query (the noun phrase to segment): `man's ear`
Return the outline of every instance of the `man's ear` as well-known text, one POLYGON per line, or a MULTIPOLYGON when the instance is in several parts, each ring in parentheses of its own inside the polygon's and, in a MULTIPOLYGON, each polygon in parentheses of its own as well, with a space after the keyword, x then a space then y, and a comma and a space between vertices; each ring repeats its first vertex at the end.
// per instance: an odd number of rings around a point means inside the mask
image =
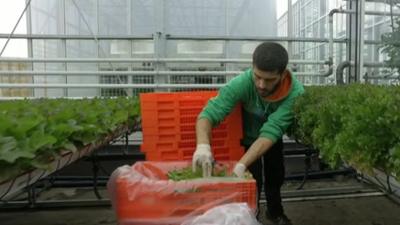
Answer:
POLYGON ((291 73, 286 69, 282 72, 281 79, 282 80, 286 78, 286 76, 287 76, 291 73))

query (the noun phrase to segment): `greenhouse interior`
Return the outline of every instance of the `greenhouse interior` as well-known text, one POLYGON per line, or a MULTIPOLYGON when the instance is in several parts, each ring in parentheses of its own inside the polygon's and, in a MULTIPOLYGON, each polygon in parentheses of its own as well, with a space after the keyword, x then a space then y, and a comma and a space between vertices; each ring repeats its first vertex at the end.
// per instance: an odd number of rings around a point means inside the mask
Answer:
POLYGON ((279 224, 308 225, 400 225, 400 0, 26 0, 5 0, 0 2, 0 219, 2 225, 205 225, 266 225, 279 224))

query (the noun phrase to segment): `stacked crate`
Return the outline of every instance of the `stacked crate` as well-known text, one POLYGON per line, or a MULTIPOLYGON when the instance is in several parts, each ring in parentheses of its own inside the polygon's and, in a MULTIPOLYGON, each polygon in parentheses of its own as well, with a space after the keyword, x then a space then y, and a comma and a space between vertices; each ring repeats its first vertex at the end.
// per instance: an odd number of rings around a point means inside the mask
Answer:
MULTIPOLYGON (((192 160, 191 159, 196 146, 196 139, 195 128, 197 117, 209 99, 217 95, 217 91, 198 91, 194 92, 154 93, 146 93, 140 94, 140 101, 142 121, 143 143, 140 150, 146 154, 146 160, 161 161, 192 160)), ((216 160, 239 160, 243 154, 244 150, 240 143, 242 136, 242 123, 240 106, 238 105, 226 118, 224 121, 212 130, 212 141, 211 146, 216 160)))

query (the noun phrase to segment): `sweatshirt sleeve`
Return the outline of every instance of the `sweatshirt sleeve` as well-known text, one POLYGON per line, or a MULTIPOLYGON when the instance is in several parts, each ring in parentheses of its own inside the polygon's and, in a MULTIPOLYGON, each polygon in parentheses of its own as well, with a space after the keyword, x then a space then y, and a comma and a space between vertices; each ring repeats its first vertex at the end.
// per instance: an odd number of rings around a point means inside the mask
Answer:
POLYGON ((224 120, 224 119, 243 98, 243 95, 248 87, 246 86, 247 82, 246 75, 247 71, 235 77, 219 90, 218 95, 210 99, 207 104, 203 109, 201 113, 199 114, 198 119, 205 118, 209 120, 213 126, 216 126, 224 120))
POLYGON ((269 139, 275 143, 279 138, 281 138, 293 121, 294 115, 293 110, 293 106, 296 98, 304 92, 304 89, 301 85, 297 90, 291 93, 282 103, 277 110, 268 116, 268 119, 261 128, 260 131, 259 137, 264 137, 269 139))

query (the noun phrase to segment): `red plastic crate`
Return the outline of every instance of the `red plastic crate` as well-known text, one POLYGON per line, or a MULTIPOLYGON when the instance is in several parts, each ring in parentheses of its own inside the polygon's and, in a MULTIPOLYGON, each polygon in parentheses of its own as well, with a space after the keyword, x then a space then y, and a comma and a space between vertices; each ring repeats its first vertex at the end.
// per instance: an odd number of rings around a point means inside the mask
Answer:
MULTIPOLYGON (((246 179, 232 178, 216 180, 208 179, 200 179, 175 182, 167 179, 166 175, 168 171, 191 166, 191 161, 165 162, 150 162, 137 162, 131 167, 127 166, 121 167, 114 171, 107 185, 109 193, 119 224, 148 224, 157 221, 161 224, 179 224, 186 219, 194 217, 203 213, 209 209, 222 204, 237 202, 243 202, 248 203, 249 207, 254 210, 256 209, 256 183, 254 179, 246 179)), ((228 174, 231 173, 236 161, 222 162, 228 169, 228 174)))
MULTIPOLYGON (((190 130, 194 127, 198 115, 209 99, 217 95, 217 91, 197 91, 193 92, 184 92, 162 93, 144 93, 140 94, 142 125, 143 128, 148 128, 148 134, 153 134, 157 135, 158 130, 151 130, 151 128, 167 127, 168 128, 174 126, 180 127, 181 126, 190 126, 190 130)), ((230 127, 227 129, 235 129, 239 127, 241 128, 241 111, 240 107, 236 107, 232 112, 221 124, 224 124, 230 127)), ((214 129, 222 129, 217 127, 214 129)), ((183 130, 187 130, 187 128, 183 128, 183 130)))
MULTIPOLYGON (((140 99, 142 120, 143 143, 141 146, 141 151, 152 154, 146 155, 147 160, 180 160, 187 159, 186 154, 195 150, 196 137, 195 134, 195 125, 199 114, 209 99, 217 95, 217 91, 197 91, 194 92, 156 93, 148 93, 140 94, 140 99), (186 143, 194 147, 188 152, 188 147, 182 147, 180 143, 186 143)), ((213 129, 211 146, 214 151, 221 159, 227 159, 236 160, 244 153, 243 149, 240 145, 240 141, 242 137, 242 128, 241 109, 238 105, 225 119, 221 124, 213 129), (236 150, 227 151, 230 155, 226 155, 225 152, 218 152, 219 147, 221 149, 231 148, 236 150)))
MULTIPOLYGON (((173 118, 160 118, 156 116, 152 117, 148 116, 142 116, 142 130, 144 135, 153 135, 173 133, 180 132, 195 132, 195 127, 197 119, 197 116, 201 111, 200 109, 198 113, 195 117, 190 119, 183 117, 181 117, 178 115, 173 118), (152 120, 152 122, 145 122, 149 120, 152 120), (152 126, 147 124, 152 123, 152 126)), ((242 138, 242 134, 241 113, 240 108, 238 105, 227 118, 216 127, 213 128, 213 130, 220 131, 229 131, 230 137, 237 138, 242 138)), ((145 111, 141 113, 146 113, 145 111)))
MULTIPOLYGON (((149 149, 156 149, 158 144, 168 144, 168 143, 172 144, 180 142, 191 143, 196 144, 196 135, 194 130, 190 132, 186 132, 182 133, 178 132, 174 133, 170 133, 166 132, 166 134, 152 135, 143 135, 144 142, 142 145, 142 151, 149 151, 149 149)), ((227 135, 231 134, 227 131, 221 130, 212 130, 212 146, 216 147, 224 145, 235 146, 240 146, 240 141, 239 137, 230 137, 227 135)))
POLYGON ((146 110, 151 110, 158 109, 156 110, 169 109, 176 109, 177 107, 186 108, 201 108, 208 100, 208 99, 217 95, 217 91, 195 91, 193 92, 166 92, 148 93, 144 93, 140 94, 141 109, 146 110))
MULTIPOLYGON (((156 151, 146 151, 145 156, 146 160, 151 161, 168 161, 187 160, 191 160, 194 152, 195 148, 182 148, 178 151, 169 149, 160 150, 156 151)), ((240 146, 234 147, 214 147, 213 152, 214 159, 218 161, 223 160, 225 161, 230 160, 240 160, 244 153, 244 148, 240 146)))
MULTIPOLYGON (((140 150, 146 154, 146 160, 160 161, 181 160, 190 160, 196 146, 195 132, 191 133, 178 134, 172 135, 173 134, 145 136, 142 138, 147 141, 140 146, 140 150), (187 154, 192 154, 188 158, 187 154)), ((244 153, 244 148, 240 144, 240 138, 227 138, 227 131, 213 131, 211 144, 214 156, 217 160, 239 160, 244 153)))
MULTIPOLYGON (((198 107, 194 108, 179 108, 179 107, 168 109, 156 109, 158 108, 150 109, 141 109, 142 121, 142 127, 157 127, 161 125, 174 125, 195 124, 197 119, 198 114, 201 112, 206 103, 205 101, 204 104, 198 107)), ((241 111, 240 107, 236 107, 225 119, 221 124, 227 124, 227 122, 231 122, 236 120, 241 115, 241 111)), ((141 103, 141 105, 145 105, 148 103, 141 103)))
MULTIPOLYGON (((158 142, 143 144, 140 147, 143 152, 150 152, 168 150, 176 150, 180 151, 182 149, 186 149, 190 148, 194 151, 196 147, 196 142, 192 141, 179 141, 175 142, 158 142)), ((239 141, 235 141, 235 142, 229 140, 223 139, 219 139, 221 140, 212 140, 211 144, 211 148, 212 148, 214 152, 216 148, 233 148, 237 147, 237 148, 241 147, 239 141)), ((157 160, 161 160, 163 159, 159 159, 157 160)))

